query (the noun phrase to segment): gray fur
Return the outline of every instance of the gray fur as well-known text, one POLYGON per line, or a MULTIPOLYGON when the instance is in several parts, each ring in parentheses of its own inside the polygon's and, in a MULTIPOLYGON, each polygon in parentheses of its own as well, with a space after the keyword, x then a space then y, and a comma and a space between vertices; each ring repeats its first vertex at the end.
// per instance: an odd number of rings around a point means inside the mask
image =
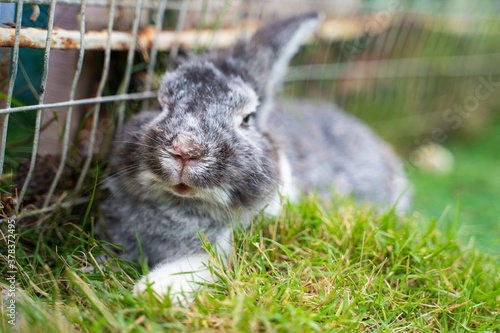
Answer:
POLYGON ((312 193, 315 189, 323 196, 328 196, 334 190, 341 194, 351 194, 360 201, 375 203, 383 208, 388 208, 396 203, 396 210, 401 213, 407 210, 409 203, 408 185, 402 164, 389 146, 365 125, 355 118, 330 104, 300 100, 290 100, 277 103, 270 120, 271 127, 275 129, 276 136, 291 165, 296 188, 305 193, 312 193))
POLYGON ((359 121, 330 105, 302 101, 274 102, 274 95, 286 65, 306 34, 313 31, 319 20, 318 13, 308 13, 273 23, 259 30, 250 41, 238 43, 232 50, 212 52, 189 60, 164 76, 159 97, 162 111, 144 111, 132 117, 116 140, 112 162, 115 173, 106 183, 111 195, 100 205, 107 230, 113 242, 124 246, 126 256, 132 259, 139 256, 138 237, 151 267, 202 251, 197 232, 205 234, 212 243, 234 226, 236 219, 240 225, 248 225, 252 215, 259 212, 275 198, 279 186, 285 177, 280 167, 280 156, 285 154, 291 165, 296 192, 310 192, 315 188, 327 196, 333 188, 342 193, 351 193, 361 200, 388 207, 399 199, 398 210, 404 211, 408 206, 407 183, 400 162, 387 145, 359 121), (182 168, 178 146, 194 158, 196 165, 182 168), (187 196, 172 189, 177 186, 189 187, 187 196))

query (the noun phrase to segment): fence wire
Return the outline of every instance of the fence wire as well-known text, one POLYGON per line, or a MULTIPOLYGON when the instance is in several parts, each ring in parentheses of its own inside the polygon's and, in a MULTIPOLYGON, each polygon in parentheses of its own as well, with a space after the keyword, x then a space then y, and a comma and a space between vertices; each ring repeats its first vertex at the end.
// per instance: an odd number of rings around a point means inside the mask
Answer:
MULTIPOLYGON (((18 23, 15 28, 14 51, 13 49, 12 63, 17 65, 19 57, 19 46, 21 25, 21 21, 23 9, 23 0, 19 0, 17 4, 17 8, 16 21, 18 23)), ((10 113, 7 111, 4 119, 1 143, 0 156, 0 175, 4 174, 3 173, 6 145, 7 133, 9 118, 10 113)), ((6 108, 7 110, 11 107, 14 85, 17 75, 17 70, 18 66, 13 65, 12 68, 8 91, 6 108)))
MULTIPOLYGON (((68 156, 70 131, 73 112, 73 106, 69 106, 64 129, 63 149, 62 150, 61 160, 56 174, 45 199, 43 206, 44 209, 49 205, 55 190, 60 179, 68 156)), ((85 52, 85 40, 81 37, 80 42, 80 48, 78 58, 77 66, 72 85, 69 100, 73 101, 75 97, 77 85, 82 71, 85 52)), ((80 33, 82 37, 85 34, 85 16, 86 4, 84 0, 80 7, 80 33)))
MULTIPOLYGON (((54 17, 56 6, 56 1, 52 0, 50 7, 50 12, 47 33, 47 40, 44 55, 44 61, 41 86, 40 88, 39 105, 43 104, 46 92, 47 81, 49 70, 49 63, 51 46, 52 32, 54 24, 54 17)), ((19 209, 32 177, 34 171, 39 144, 42 110, 38 109, 36 116, 35 129, 32 152, 32 157, 30 163, 29 170, 17 199, 18 200, 17 207, 17 211, 19 209)))
MULTIPOLYGON (((111 36, 113 29, 115 13, 115 8, 116 0, 111 0, 110 9, 108 19, 108 39, 106 44, 104 65, 97 93, 98 98, 102 96, 109 73, 111 52, 111 36)), ((101 103, 97 103, 93 112, 92 125, 90 133, 88 155, 81 172, 76 185, 75 192, 80 191, 86 176, 89 168, 92 161, 99 117, 101 103)), ((139 16, 134 19, 139 21, 139 16)))

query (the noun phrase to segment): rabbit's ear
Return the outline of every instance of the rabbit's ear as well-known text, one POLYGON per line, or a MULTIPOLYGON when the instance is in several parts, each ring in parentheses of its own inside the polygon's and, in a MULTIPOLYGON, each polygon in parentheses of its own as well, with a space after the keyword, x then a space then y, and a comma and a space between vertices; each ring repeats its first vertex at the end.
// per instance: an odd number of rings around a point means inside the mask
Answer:
POLYGON ((261 98, 261 105, 258 116, 260 125, 265 125, 272 102, 274 96, 282 79, 286 73, 289 61, 298 50, 300 46, 309 35, 316 29, 321 18, 319 13, 315 12, 310 12, 271 23, 259 29, 249 41, 239 50, 235 49, 235 55, 246 59, 250 67, 251 75, 255 76, 258 93, 261 98))

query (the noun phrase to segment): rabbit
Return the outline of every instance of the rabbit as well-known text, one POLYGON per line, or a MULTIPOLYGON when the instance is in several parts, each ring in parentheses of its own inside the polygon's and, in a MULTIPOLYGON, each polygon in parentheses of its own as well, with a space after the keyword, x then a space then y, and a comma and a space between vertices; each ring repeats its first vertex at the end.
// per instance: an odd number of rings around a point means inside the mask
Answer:
POLYGON ((319 13, 310 12, 274 22, 261 28, 247 41, 241 41, 228 50, 211 51, 180 63, 178 67, 163 76, 159 96, 161 111, 143 111, 131 118, 117 137, 111 162, 115 172, 105 183, 111 193, 101 205, 101 212, 112 242, 123 246, 125 258, 136 259, 143 254, 152 270, 135 284, 134 293, 141 294, 149 287, 160 296, 182 292, 192 293, 205 281, 214 281, 204 263, 207 257, 199 237, 200 233, 223 254, 232 252, 231 233, 236 223, 241 227, 249 226, 253 215, 265 209, 268 214, 278 214, 282 196, 297 201, 301 194, 316 190, 327 197, 333 189, 342 194, 352 194, 360 201, 368 201, 384 209, 393 206, 402 213, 408 208, 410 198, 406 191, 408 183, 401 163, 389 146, 358 120, 329 104, 314 103, 303 100, 276 101, 275 96, 290 60, 306 37, 314 32, 320 20, 319 13))

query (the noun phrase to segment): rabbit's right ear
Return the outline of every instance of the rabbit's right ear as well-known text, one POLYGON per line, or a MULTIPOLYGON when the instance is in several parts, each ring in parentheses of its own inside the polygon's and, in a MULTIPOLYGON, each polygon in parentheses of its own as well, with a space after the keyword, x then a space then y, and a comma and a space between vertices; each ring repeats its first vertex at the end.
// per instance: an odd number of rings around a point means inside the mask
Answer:
POLYGON ((314 32, 318 25, 321 18, 319 13, 315 12, 310 12, 274 22, 263 27, 256 32, 250 41, 236 46, 233 52, 235 57, 244 60, 250 75, 256 79, 255 87, 260 98, 260 106, 257 115, 259 126, 265 126, 270 111, 273 98, 281 81, 286 73, 289 61, 299 48, 307 36, 314 32))

